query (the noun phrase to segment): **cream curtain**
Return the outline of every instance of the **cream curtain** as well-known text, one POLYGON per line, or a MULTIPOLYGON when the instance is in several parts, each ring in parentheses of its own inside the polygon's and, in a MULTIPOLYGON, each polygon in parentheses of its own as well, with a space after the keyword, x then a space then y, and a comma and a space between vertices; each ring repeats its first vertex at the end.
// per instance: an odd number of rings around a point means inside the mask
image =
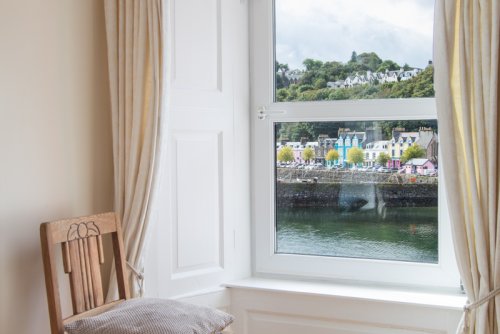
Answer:
POLYGON ((458 333, 497 334, 500 320, 500 225, 500 195, 499 191, 500 173, 500 145, 498 109, 499 93, 498 78, 499 66, 499 27, 500 9, 498 0, 436 0, 435 34, 434 47, 436 99, 440 132, 440 142, 443 161, 441 168, 446 182, 456 256, 459 269, 468 300, 458 333))
MULTIPOLYGON (((151 220, 152 205, 160 142, 160 119, 163 102, 162 56, 163 52, 162 13, 162 0, 105 0, 105 9, 111 101, 115 186, 115 210, 121 218, 127 259, 130 269, 131 292, 133 296, 143 295, 143 258, 148 231, 151 220)), ((113 272, 107 299, 114 299, 116 288, 116 282, 113 272)))

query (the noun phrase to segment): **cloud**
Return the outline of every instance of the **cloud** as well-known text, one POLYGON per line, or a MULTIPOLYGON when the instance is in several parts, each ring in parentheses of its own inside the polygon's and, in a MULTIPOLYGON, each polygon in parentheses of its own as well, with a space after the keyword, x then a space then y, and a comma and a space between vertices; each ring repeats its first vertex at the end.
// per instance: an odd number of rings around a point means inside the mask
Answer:
POLYGON ((308 1, 300 0, 276 0, 276 48, 277 60, 282 63, 288 63, 291 69, 301 67, 302 61, 307 58, 329 61, 335 60, 345 62, 349 60, 352 52, 375 52, 383 59, 391 59, 402 65, 406 63, 416 67, 425 67, 432 56, 432 37, 434 0, 313 0, 308 1))

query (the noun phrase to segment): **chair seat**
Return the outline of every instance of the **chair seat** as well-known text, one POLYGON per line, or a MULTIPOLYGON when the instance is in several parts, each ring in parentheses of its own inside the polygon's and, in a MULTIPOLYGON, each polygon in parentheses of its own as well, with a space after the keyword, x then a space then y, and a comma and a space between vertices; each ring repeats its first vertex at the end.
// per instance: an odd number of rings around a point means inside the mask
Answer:
POLYGON ((65 326, 65 330, 70 334, 92 334, 96 333, 119 334, 139 333, 148 334, 176 334, 185 333, 208 334, 221 332, 225 328, 233 321, 233 316, 219 310, 178 301, 161 299, 138 298, 125 301, 108 311, 93 317, 89 317, 72 322, 65 326))

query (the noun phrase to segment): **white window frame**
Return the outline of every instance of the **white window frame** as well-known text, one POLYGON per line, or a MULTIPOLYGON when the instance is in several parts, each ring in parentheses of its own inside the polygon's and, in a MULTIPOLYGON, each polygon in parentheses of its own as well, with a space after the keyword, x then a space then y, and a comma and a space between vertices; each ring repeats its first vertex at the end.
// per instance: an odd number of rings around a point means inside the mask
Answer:
POLYGON ((336 121, 404 119, 436 119, 436 110, 434 98, 390 99, 374 100, 274 103, 274 49, 273 0, 252 0, 250 4, 250 45, 252 132, 252 169, 253 187, 252 191, 253 235, 253 270, 255 276, 266 277, 287 277, 328 279, 338 281, 354 281, 412 286, 421 286, 445 288, 458 288, 460 280, 454 256, 450 225, 445 198, 444 178, 440 176, 439 191, 438 264, 414 263, 393 261, 285 254, 275 254, 274 173, 275 163, 274 122, 324 121, 336 121), (406 116, 400 114, 404 108, 406 116), (373 111, 384 110, 383 114, 373 111))

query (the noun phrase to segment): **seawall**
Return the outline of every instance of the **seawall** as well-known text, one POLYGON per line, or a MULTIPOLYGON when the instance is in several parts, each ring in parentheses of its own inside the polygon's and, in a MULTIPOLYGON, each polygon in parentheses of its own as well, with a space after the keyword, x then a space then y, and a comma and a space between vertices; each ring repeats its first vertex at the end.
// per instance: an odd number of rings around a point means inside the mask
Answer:
POLYGON ((389 207, 428 207, 437 206, 438 202, 438 187, 437 183, 417 183, 397 184, 383 183, 379 184, 375 183, 367 184, 341 183, 313 183, 291 182, 277 182, 276 189, 277 207, 328 207, 348 210, 369 209, 382 206, 389 207))

